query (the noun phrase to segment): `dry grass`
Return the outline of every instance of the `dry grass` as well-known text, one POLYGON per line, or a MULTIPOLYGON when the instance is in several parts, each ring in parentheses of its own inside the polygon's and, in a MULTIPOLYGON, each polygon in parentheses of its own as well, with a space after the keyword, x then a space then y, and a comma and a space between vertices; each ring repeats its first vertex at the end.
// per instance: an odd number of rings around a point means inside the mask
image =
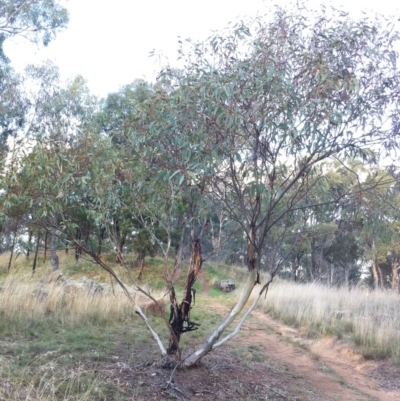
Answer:
MULTIPOLYGON (((67 255, 63 252, 59 252, 60 269, 69 279, 78 279, 84 276, 97 282, 102 283, 105 288, 100 297, 84 291, 74 291, 73 294, 68 294, 63 286, 56 283, 44 283, 51 272, 49 261, 40 263, 33 276, 30 266, 33 260, 21 256, 13 261, 10 274, 5 271, 8 263, 9 254, 0 254, 0 316, 21 320, 25 319, 34 320, 39 320, 44 316, 50 316, 67 320, 71 323, 85 321, 92 318, 100 318, 106 321, 117 321, 135 313, 132 305, 117 283, 111 279, 109 274, 92 262, 82 259, 77 265, 72 254, 67 255)), ((158 300, 164 296, 163 288, 155 290, 145 283, 141 283, 143 288, 158 300)), ((138 303, 147 305, 149 299, 132 289, 127 285, 133 297, 138 303)), ((112 266, 125 283, 130 282, 126 269, 120 266, 112 266)), ((43 254, 38 259, 43 262, 43 254)))
POLYGON ((361 350, 364 356, 372 358, 392 358, 395 362, 400 363, 400 300, 399 294, 389 291, 371 291, 357 288, 350 290, 343 288, 332 288, 315 284, 296 284, 278 281, 271 286, 267 298, 260 303, 260 308, 278 318, 291 325, 302 328, 310 336, 334 335, 340 338, 346 337, 352 340, 361 350))
MULTIPOLYGON (((126 348, 133 359, 136 350, 143 350, 150 346, 151 340, 149 333, 135 312, 133 306, 120 288, 115 283, 112 287, 109 280, 101 293, 92 293, 82 288, 66 287, 61 284, 44 280, 50 272, 49 265, 40 266, 33 277, 24 260, 19 264, 14 264, 11 273, 0 278, 0 401, 23 400, 44 401, 57 400, 102 400, 118 398, 119 394, 116 388, 99 377, 99 368, 95 364, 109 360, 121 347, 126 348)), ((152 317, 152 323, 158 332, 165 330, 161 319, 152 317)), ((130 291, 139 304, 148 302, 143 295, 130 291)), ((109 278, 97 267, 92 276, 97 273, 101 278, 109 278)), ((162 291, 152 291, 152 295, 159 299, 162 291)), ((82 266, 84 271, 91 271, 91 266, 82 266)), ((68 264, 63 262, 62 267, 68 270, 68 264)), ((151 359, 151 351, 147 355, 151 359)))
POLYGON ((67 293, 63 286, 55 283, 45 284, 41 284, 39 275, 32 278, 30 274, 13 274, 8 276, 1 282, 0 301, 0 314, 3 319, 18 321, 27 320, 37 321, 50 315, 55 318, 67 320, 71 323, 77 323, 91 319, 100 317, 105 320, 119 320, 133 313, 133 309, 127 298, 118 287, 104 291, 104 294, 97 296, 84 291, 77 291, 73 293, 67 293))

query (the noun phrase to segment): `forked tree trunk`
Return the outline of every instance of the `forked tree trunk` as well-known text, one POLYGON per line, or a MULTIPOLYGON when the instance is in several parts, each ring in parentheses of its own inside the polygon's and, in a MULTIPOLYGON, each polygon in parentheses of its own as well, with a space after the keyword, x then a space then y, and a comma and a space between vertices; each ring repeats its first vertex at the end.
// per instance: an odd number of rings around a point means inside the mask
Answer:
POLYGON ((196 280, 197 276, 201 269, 203 261, 202 258, 200 238, 198 238, 192 241, 191 258, 187 277, 184 289, 182 302, 179 306, 177 305, 175 291, 172 285, 169 286, 172 311, 172 315, 170 319, 170 323, 175 337, 175 339, 171 332, 169 346, 167 350, 168 354, 175 354, 178 350, 177 346, 180 341, 181 335, 185 332, 191 331, 197 329, 197 324, 190 321, 190 312, 194 294, 193 290, 193 286, 196 280))
POLYGON ((184 367, 188 367, 192 366, 198 362, 213 349, 222 334, 226 329, 234 320, 237 317, 244 307, 249 299, 254 287, 257 282, 257 271, 254 269, 253 271, 249 271, 245 286, 243 290, 239 300, 230 312, 221 323, 208 338, 204 344, 195 352, 189 356, 184 360, 182 364, 184 367))
MULTIPOLYGON (((248 276, 243 290, 239 300, 222 322, 208 338, 204 344, 195 352, 187 357, 182 363, 183 367, 188 367, 192 366, 198 362, 216 346, 223 343, 225 339, 218 341, 222 334, 226 329, 236 318, 245 306, 250 297, 253 290, 258 281, 257 262, 256 258, 255 237, 255 231, 252 226, 249 237, 247 262, 248 272, 248 276)), ((250 309, 249 312, 254 308, 258 298, 257 298, 250 309)))

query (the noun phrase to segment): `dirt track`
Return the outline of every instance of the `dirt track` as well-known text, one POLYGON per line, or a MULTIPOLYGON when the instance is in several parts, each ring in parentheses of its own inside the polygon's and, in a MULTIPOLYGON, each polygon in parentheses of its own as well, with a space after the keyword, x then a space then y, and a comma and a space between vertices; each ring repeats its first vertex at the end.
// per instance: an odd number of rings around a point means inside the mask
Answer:
POLYGON ((277 363, 282 364, 294 375, 303 377, 304 385, 314 387, 319 393, 316 399, 327 400, 364 400, 373 399, 385 401, 400 401, 400 370, 387 362, 365 361, 363 357, 355 352, 349 345, 331 338, 313 340, 302 338, 297 330, 286 326, 272 319, 259 311, 255 311, 239 337, 233 341, 237 344, 260 344, 263 351, 268 357, 274 359, 277 363))

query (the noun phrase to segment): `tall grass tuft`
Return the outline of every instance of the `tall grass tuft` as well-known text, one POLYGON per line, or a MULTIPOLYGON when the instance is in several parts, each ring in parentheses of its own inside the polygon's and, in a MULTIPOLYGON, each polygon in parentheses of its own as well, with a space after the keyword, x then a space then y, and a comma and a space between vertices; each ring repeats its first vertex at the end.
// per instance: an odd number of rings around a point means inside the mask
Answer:
MULTIPOLYGON (((73 325, 85 323, 117 322, 135 316, 134 309, 126 296, 116 283, 113 287, 109 286, 99 295, 82 290, 68 292, 62 285, 55 283, 43 284, 40 279, 43 275, 40 271, 33 278, 31 274, 19 272, 4 277, 0 284, 0 327, 3 323, 9 326, 14 325, 16 332, 33 322, 55 319, 69 325, 73 325)), ((132 291, 133 298, 140 296, 132 291)))
POLYGON ((400 295, 390 291, 371 291, 359 288, 348 289, 344 288, 332 288, 317 284, 299 284, 284 282, 277 282, 272 285, 266 298, 259 304, 261 309, 286 323, 303 329, 308 336, 336 335, 339 339, 344 337, 351 340, 358 346, 365 357, 370 358, 392 358, 396 363, 400 363, 400 295))

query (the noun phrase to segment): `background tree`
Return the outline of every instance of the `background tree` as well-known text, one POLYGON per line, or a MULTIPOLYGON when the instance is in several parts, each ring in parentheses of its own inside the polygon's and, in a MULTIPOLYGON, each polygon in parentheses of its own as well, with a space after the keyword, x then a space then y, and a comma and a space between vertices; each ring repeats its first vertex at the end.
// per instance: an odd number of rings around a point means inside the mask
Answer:
POLYGON ((368 191, 364 191, 359 194, 357 199, 358 203, 358 219, 360 226, 360 242, 364 249, 364 262, 370 265, 373 287, 376 288, 391 287, 395 288, 397 280, 396 258, 398 247, 398 229, 397 225, 398 213, 398 183, 396 169, 390 168, 376 168, 369 171, 365 181, 368 186, 368 191))
POLYGON ((68 22, 69 18, 67 9, 61 5, 59 0, 2 0, 0 3, 0 31, 1 45, 5 39, 18 35, 22 36, 32 41, 46 45, 52 40, 60 29, 65 27, 68 22))
MULTIPOLYGON (((59 30, 65 27, 68 22, 68 13, 65 7, 61 6, 58 0, 40 0, 36 1, 16 0, 2 0, 0 4, 0 128, 0 192, 7 185, 4 183, 6 171, 6 157, 8 150, 8 138, 23 134, 24 130, 29 123, 27 117, 31 107, 29 100, 25 95, 22 78, 16 74, 10 66, 9 61, 3 50, 4 43, 7 39, 17 36, 22 36, 34 42, 46 45, 51 41, 59 30)), ((0 196, 0 227, 4 222, 8 207, 4 204, 7 203, 6 197, 0 196)), ((18 144, 13 142, 14 154, 18 144)))
MULTIPOLYGON (((38 82, 37 88, 31 96, 31 100, 35 106, 31 113, 27 134, 27 141, 23 141, 24 146, 19 151, 11 155, 11 160, 4 179, 5 186, 4 207, 9 210, 17 204, 23 204, 19 212, 30 215, 34 225, 41 227, 50 234, 49 239, 52 265, 53 271, 58 269, 57 245, 60 234, 60 211, 58 199, 64 198, 63 192, 68 181, 79 175, 88 160, 89 155, 76 151, 82 144, 81 135, 87 128, 96 104, 95 100, 88 92, 83 80, 79 77, 69 83, 66 88, 60 87, 58 81, 58 70, 53 66, 43 66, 39 67, 30 67, 30 77, 38 82)), ((79 204, 76 195, 73 191, 65 194, 79 204)))
POLYGON ((23 95, 21 79, 12 69, 9 64, 9 61, 3 50, 4 41, 15 36, 22 36, 33 42, 40 43, 46 45, 54 38, 58 31, 66 26, 69 18, 68 13, 65 7, 61 6, 59 0, 2 0, 0 3, 0 100, 1 104, 0 111, 0 157, 2 157, 1 153, 7 151, 6 144, 8 135, 15 135, 21 131, 26 123, 26 115, 29 109, 29 101, 23 95))

